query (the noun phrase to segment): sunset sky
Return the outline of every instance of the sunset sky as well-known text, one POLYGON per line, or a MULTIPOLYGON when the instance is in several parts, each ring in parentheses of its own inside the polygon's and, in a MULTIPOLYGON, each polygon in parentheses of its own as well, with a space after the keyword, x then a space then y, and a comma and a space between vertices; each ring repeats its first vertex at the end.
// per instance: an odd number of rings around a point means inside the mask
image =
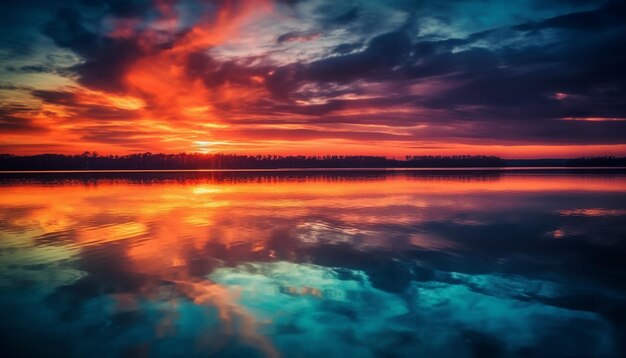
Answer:
POLYGON ((52 1, 4 0, 0 6, 0 153, 18 154, 99 152, 106 155, 139 152, 267 153, 276 154, 357 154, 399 156, 407 154, 493 154, 509 158, 572 157, 587 155, 626 155, 626 1, 567 0, 361 0, 58 0, 52 1))

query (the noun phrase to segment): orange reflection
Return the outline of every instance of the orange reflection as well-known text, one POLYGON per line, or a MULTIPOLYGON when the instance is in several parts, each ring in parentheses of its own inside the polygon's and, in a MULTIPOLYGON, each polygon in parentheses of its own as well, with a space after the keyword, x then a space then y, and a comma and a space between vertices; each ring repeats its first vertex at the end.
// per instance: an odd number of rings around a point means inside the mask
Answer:
MULTIPOLYGON (((1 224, 2 245, 37 247, 44 240, 50 240, 64 249, 37 252, 38 260, 49 256, 70 258, 88 250, 114 248, 121 250, 130 274, 148 278, 141 291, 147 297, 159 296, 158 285, 162 282, 172 283, 176 290, 200 305, 216 307, 227 332, 237 334, 270 356, 276 356, 276 350, 258 330, 264 323, 237 303, 237 292, 208 280, 213 267, 252 261, 268 262, 296 258, 302 248, 325 242, 353 245, 358 248, 375 247, 393 247, 394 242, 374 231, 373 223, 395 224, 450 221, 468 225, 481 225, 477 219, 454 217, 455 212, 497 211, 518 205, 515 200, 532 195, 574 192, 626 192, 626 178, 622 176, 598 176, 536 175, 516 173, 474 176, 457 172, 453 175, 431 174, 414 177, 402 172, 386 174, 373 178, 341 175, 281 177, 266 173, 242 178, 205 176, 177 182, 170 179, 146 183, 119 179, 90 180, 63 185, 21 184, 3 186, 0 201, 0 213, 6 214, 1 224), (510 195, 510 200, 486 201, 495 193, 510 195)), ((406 237, 411 245, 430 250, 446 249, 456 245, 438 237, 420 233, 412 233, 406 237)), ((562 215, 623 215, 623 211, 593 208, 555 210, 562 215)), ((175 328, 176 314, 171 312, 155 328, 155 336, 169 335, 175 328)), ((318 287, 285 287, 287 294, 320 297, 323 293, 318 287)), ((120 310, 131 310, 136 303, 134 296, 120 295, 115 297, 120 310)), ((169 299, 170 311, 175 312, 176 301, 169 299)), ((552 234, 557 238, 566 235, 558 230, 552 234)), ((203 343, 212 345, 211 337, 206 336, 203 343)))
MULTIPOLYGON (((549 175, 537 175, 514 173, 482 177, 448 177, 437 175, 412 178, 399 173, 372 180, 362 180, 338 177, 329 185, 329 178, 282 179, 261 177, 243 182, 224 182, 210 177, 191 180, 182 184, 165 181, 146 186, 125 181, 105 181, 95 186, 76 183, 59 186, 23 185, 3 186, 0 208, 11 208, 16 213, 4 219, 5 236, 12 232, 18 233, 22 239, 53 235, 72 230, 73 245, 100 245, 114 241, 131 243, 126 249, 127 255, 141 272, 160 275, 172 269, 189 266, 190 252, 213 250, 206 245, 230 251, 231 259, 253 256, 270 260, 275 253, 268 243, 273 229, 284 227, 309 234, 332 229, 339 238, 369 234, 359 224, 380 222, 399 223, 411 220, 448 220, 446 211, 426 212, 433 205, 469 210, 482 208, 482 201, 464 199, 467 195, 495 193, 524 194, 548 192, 626 192, 625 177, 549 175), (309 218, 316 218, 330 208, 338 211, 332 217, 352 224, 348 228, 309 218), (351 208, 363 208, 357 213, 351 208), (267 218, 272 218, 274 223, 270 225, 267 218), (409 211, 401 208, 415 208, 409 211)), ((622 211, 612 209, 588 208, 560 210, 560 215, 622 215, 622 211)), ((462 223, 468 225, 480 223, 465 219, 462 223)), ((516 204, 501 201, 500 206, 516 204)))
MULTIPOLYGON (((229 334, 234 331, 234 317, 236 317, 238 322, 238 332, 246 341, 262 350, 267 357, 279 357, 278 351, 266 337, 257 332, 257 327, 258 323, 255 317, 241 306, 235 303, 236 299, 231 291, 226 288, 208 281, 184 281, 182 282, 177 282, 194 302, 201 305, 212 305, 218 308, 221 321, 226 323, 226 330, 229 334)), ((206 346, 202 348, 212 348, 213 343, 211 337, 207 336, 205 342, 201 342, 206 346)))
POLYGON ((588 216, 592 217, 609 216, 621 216, 626 215, 626 210, 616 209, 592 208, 586 208, 582 209, 575 209, 563 210, 559 211, 559 214, 565 216, 588 216))

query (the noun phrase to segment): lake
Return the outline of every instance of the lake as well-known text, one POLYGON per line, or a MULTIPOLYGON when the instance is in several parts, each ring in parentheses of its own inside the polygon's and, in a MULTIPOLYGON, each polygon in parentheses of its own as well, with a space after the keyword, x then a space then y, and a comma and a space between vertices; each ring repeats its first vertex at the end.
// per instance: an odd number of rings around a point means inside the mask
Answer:
POLYGON ((614 357, 626 355, 626 175, 624 170, 534 170, 278 171, 0 174, 0 344, 4 357, 39 356, 94 357, 98 356, 349 357, 540 357, 579 356, 614 357))

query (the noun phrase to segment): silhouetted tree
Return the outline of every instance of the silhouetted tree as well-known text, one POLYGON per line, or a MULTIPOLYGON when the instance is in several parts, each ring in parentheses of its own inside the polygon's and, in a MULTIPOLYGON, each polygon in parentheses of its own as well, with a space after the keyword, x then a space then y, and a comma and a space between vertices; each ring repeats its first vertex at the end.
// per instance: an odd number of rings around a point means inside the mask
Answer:
POLYGON ((575 167, 594 166, 626 166, 626 158, 604 157, 593 157, 570 159, 505 160, 495 156, 466 155, 444 156, 418 156, 406 155, 403 160, 389 158, 382 156, 352 156, 338 155, 310 156, 246 155, 189 153, 167 154, 139 153, 124 155, 101 155, 96 152, 86 152, 76 155, 48 154, 25 156, 18 156, 7 154, 0 154, 0 170, 170 170, 193 169, 261 169, 284 168, 432 168, 455 167, 493 167, 516 166, 570 166, 575 167))

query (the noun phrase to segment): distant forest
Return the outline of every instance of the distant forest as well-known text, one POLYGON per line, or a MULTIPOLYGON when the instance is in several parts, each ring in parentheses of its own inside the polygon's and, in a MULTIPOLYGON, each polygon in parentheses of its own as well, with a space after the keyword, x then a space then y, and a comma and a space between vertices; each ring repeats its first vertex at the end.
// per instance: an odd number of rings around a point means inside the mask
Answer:
POLYGON ((569 159, 550 159, 508 160, 493 156, 458 155, 452 156, 406 156, 402 160, 378 156, 346 156, 342 155, 308 156, 246 155, 185 153, 175 154, 159 154, 145 153, 122 155, 100 155, 96 152, 85 152, 79 155, 45 154, 26 156, 18 156, 7 154, 0 154, 0 170, 167 170, 220 169, 265 169, 288 168, 437 168, 452 167, 456 168, 517 166, 521 167, 536 166, 568 166, 573 167, 626 166, 626 158, 600 157, 569 159))

